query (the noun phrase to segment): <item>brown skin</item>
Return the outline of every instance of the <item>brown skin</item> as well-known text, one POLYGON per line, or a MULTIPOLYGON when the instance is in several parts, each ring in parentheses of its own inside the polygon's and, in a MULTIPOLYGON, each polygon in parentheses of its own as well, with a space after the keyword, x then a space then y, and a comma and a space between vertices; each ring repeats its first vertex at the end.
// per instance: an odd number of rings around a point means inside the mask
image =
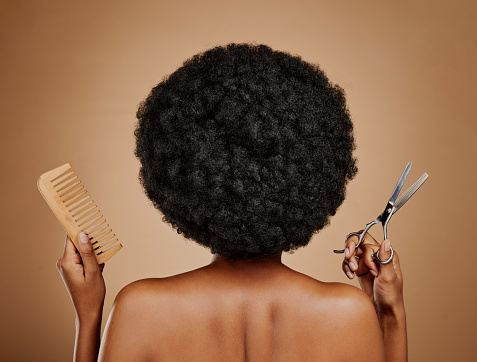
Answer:
POLYGON ((351 280, 357 274, 362 289, 372 301, 377 313, 385 347, 386 361, 408 361, 407 344, 407 329, 403 295, 403 280, 398 255, 395 249, 392 262, 380 265, 372 256, 378 249, 381 260, 387 260, 391 254, 389 250, 390 241, 386 240, 380 245, 368 232, 358 249, 355 248, 359 240, 355 234, 346 240, 346 247, 345 258, 342 264, 343 270, 351 280))
MULTIPOLYGON (((325 283, 295 271, 282 264, 281 253, 258 259, 230 261, 216 254, 209 265, 189 272, 170 277, 139 280, 124 287, 116 298, 100 345, 101 314, 105 291, 101 268, 96 262, 90 243, 79 243, 79 255, 68 237, 63 257, 58 261, 57 265, 74 304, 77 316, 77 334, 74 361, 127 361, 190 361, 194 360, 225 361, 406 361, 407 355, 404 306, 402 302, 402 278, 396 251, 393 263, 378 267, 373 263, 379 274, 376 278, 368 273, 367 264, 364 259, 369 251, 380 245, 368 236, 366 242, 355 251, 360 258, 357 273, 364 292, 353 286, 341 283, 325 283)), ((350 271, 349 262, 355 255, 348 253, 343 264, 343 271, 350 271)), ((388 258, 383 243, 380 257, 388 258)), ((354 239, 349 238, 346 245, 351 246, 354 239)))

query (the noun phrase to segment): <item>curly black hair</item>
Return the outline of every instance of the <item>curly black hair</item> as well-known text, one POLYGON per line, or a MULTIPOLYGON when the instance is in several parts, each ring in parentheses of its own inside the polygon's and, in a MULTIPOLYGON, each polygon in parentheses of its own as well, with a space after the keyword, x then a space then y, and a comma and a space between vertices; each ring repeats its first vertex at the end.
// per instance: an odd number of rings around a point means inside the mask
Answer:
POLYGON ((175 71, 154 87, 137 111, 136 146, 135 154, 141 162, 139 179, 148 197, 156 208, 163 213, 163 219, 186 238, 192 239, 227 259, 244 259, 266 256, 284 251, 291 251, 308 244, 313 234, 328 224, 345 197, 347 183, 357 173, 356 160, 352 154, 355 147, 352 124, 342 88, 331 83, 319 66, 305 62, 300 57, 281 51, 274 51, 268 45, 248 43, 231 43, 207 50, 188 59, 175 71))

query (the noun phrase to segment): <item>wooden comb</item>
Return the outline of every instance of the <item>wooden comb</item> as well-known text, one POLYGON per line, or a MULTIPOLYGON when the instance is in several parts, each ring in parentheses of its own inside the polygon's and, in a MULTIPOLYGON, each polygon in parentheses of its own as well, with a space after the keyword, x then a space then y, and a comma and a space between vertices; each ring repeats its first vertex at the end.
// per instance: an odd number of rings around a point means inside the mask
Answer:
POLYGON ((98 264, 104 263, 123 247, 115 237, 99 210, 85 189, 72 169, 70 164, 68 163, 42 174, 38 179, 37 184, 40 192, 75 245, 78 248, 77 242, 79 233, 83 231, 87 234, 93 246, 97 258, 98 264))

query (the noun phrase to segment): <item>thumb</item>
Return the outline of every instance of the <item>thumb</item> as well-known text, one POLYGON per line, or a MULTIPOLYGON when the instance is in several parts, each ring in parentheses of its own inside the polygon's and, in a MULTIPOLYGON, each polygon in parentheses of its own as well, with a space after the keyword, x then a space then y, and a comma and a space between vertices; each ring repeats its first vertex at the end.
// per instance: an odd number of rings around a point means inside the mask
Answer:
POLYGON ((87 235, 82 231, 78 236, 78 248, 82 259, 85 272, 85 276, 92 275, 99 267, 93 247, 87 235))
MULTIPOLYGON (((392 261, 386 264, 381 264, 377 259, 376 262, 380 264, 379 271, 379 276, 385 279, 390 280, 395 277, 395 272, 394 268, 393 263, 392 261)), ((379 258, 383 261, 387 261, 391 256, 391 249, 390 240, 387 239, 383 241, 384 242, 380 245, 379 252, 379 258)))

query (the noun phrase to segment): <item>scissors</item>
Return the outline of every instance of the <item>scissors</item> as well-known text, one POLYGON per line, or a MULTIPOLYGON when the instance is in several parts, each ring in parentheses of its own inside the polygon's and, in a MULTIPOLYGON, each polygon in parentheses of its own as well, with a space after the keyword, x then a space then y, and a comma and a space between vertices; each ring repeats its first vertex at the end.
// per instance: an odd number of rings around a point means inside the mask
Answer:
MULTIPOLYGON (((346 247, 346 241, 351 235, 355 235, 359 237, 359 241, 355 248, 356 249, 359 247, 363 240, 365 235, 372 226, 378 223, 382 223, 385 241, 387 238, 387 225, 392 216, 400 209, 428 178, 428 174, 426 172, 398 197, 399 194, 407 177, 412 166, 412 162, 409 162, 406 167, 393 192, 383 212, 373 221, 367 224, 364 230, 360 232, 352 232, 346 237, 345 244, 346 247)), ((377 251, 372 256, 378 260, 380 264, 386 264, 392 261, 394 254, 392 247, 390 248, 391 254, 389 259, 384 261, 379 258, 379 250, 377 251)), ((340 250, 334 250, 335 253, 344 253, 345 249, 340 250)))

